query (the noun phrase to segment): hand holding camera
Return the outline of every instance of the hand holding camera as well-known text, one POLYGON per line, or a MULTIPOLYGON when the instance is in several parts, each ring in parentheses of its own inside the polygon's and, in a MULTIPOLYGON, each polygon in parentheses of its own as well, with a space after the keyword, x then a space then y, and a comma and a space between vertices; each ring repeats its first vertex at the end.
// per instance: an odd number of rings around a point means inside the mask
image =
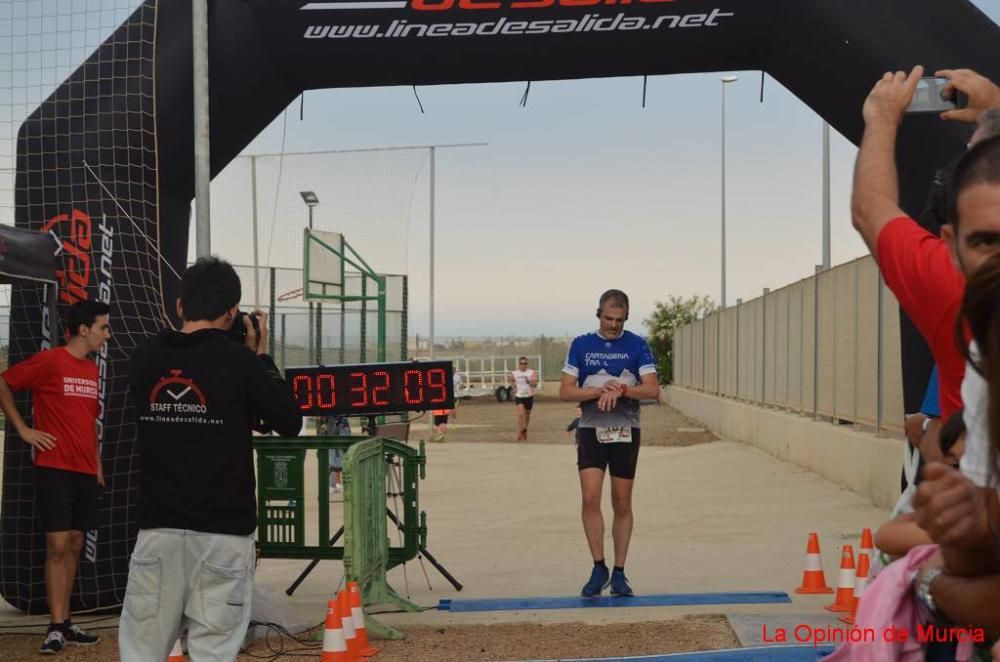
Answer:
POLYGON ((249 313, 238 311, 230 331, 230 336, 235 340, 243 343, 258 355, 266 353, 268 345, 267 339, 269 334, 267 321, 268 317, 267 313, 259 308, 249 313))
POLYGON ((980 114, 987 109, 1000 107, 1000 89, 992 81, 969 69, 946 69, 935 72, 936 76, 946 80, 947 84, 941 93, 965 101, 953 109, 946 109, 941 115, 941 119, 960 121, 970 123, 976 122, 980 114))

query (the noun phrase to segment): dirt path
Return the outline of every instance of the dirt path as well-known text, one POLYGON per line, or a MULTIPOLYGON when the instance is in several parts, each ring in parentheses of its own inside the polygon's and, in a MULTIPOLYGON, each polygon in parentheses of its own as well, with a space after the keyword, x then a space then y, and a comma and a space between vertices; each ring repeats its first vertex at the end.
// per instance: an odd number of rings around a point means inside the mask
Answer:
MULTIPOLYGON (((460 401, 446 437, 447 441, 460 442, 514 442, 517 430, 517 417, 514 402, 499 403, 490 396, 460 401)), ((716 436, 709 432, 698 422, 688 418, 672 407, 662 403, 657 405, 644 405, 641 410, 642 444, 656 446, 685 446, 716 440, 716 436)), ((528 443, 569 443, 572 438, 565 428, 575 416, 575 405, 557 399, 558 382, 547 382, 543 392, 537 394, 531 415, 528 443)), ((422 420, 414 425, 414 434, 426 435, 426 422, 422 420)))
MULTIPOLYGON (((495 662, 515 660, 564 659, 674 653, 738 647, 738 640, 723 615, 696 615, 663 621, 598 625, 579 623, 549 624, 525 623, 407 628, 405 641, 376 641, 381 650, 372 662, 495 662)), ((249 662, 269 653, 301 647, 297 642, 285 638, 281 645, 273 641, 270 646, 262 643, 249 652, 259 657, 240 656, 239 660, 249 662)), ((275 659, 292 659, 291 654, 275 659)))
MULTIPOLYGON (((548 624, 526 623, 406 628, 406 640, 373 642, 381 649, 372 662, 495 662, 512 660, 578 658, 671 653, 738 647, 738 640, 723 615, 697 615, 664 621, 598 625, 580 623, 548 624)), ((272 636, 238 657, 238 661, 268 660, 318 659, 320 654, 319 642, 300 642, 287 637, 272 636)), ((109 661, 118 660, 116 631, 107 631, 97 646, 67 648, 59 657, 66 660, 109 661)), ((42 635, 14 635, 5 638, 6 651, 2 658, 7 662, 31 662, 40 659, 37 651, 42 635)))

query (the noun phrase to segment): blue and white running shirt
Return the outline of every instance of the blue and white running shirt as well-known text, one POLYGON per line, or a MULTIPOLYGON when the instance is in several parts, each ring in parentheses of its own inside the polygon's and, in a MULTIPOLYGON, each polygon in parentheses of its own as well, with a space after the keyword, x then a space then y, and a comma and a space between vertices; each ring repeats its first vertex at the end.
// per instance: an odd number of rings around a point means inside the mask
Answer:
MULTIPOLYGON (((645 339, 626 330, 618 339, 606 339, 596 331, 576 337, 571 343, 562 373, 576 377, 578 386, 601 388, 607 380, 615 379, 627 386, 639 385, 642 376, 656 373, 656 362, 645 339)), ((639 401, 631 398, 621 398, 614 409, 608 412, 599 411, 596 399, 581 403, 582 414, 579 427, 584 428, 615 427, 639 427, 639 401)))

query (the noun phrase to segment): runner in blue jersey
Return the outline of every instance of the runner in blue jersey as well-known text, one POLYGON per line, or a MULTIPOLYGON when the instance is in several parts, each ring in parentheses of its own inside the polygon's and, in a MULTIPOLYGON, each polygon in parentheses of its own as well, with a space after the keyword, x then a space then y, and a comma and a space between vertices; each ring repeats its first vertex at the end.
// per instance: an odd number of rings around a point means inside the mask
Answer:
POLYGON ((569 349, 560 387, 560 399, 582 403, 577 440, 577 456, 582 495, 582 518, 585 533, 594 563, 590 579, 581 590, 584 597, 598 596, 610 584, 612 596, 631 596, 633 592, 625 575, 624 568, 633 526, 632 491, 640 442, 639 399, 659 399, 655 360, 647 343, 642 337, 624 330, 624 324, 628 317, 629 301, 627 295, 619 290, 609 290, 600 297, 598 310, 599 330, 574 339, 569 349), (613 517, 612 532, 615 558, 613 570, 609 573, 604 556, 604 521, 601 509, 602 490, 605 471, 610 468, 613 517))

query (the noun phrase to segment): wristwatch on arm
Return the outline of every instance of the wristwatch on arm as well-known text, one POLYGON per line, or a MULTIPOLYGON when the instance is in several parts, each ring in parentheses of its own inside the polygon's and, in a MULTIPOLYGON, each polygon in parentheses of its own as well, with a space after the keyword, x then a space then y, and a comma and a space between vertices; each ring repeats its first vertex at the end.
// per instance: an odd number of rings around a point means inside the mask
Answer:
POLYGON ((945 571, 940 567, 934 567, 928 569, 919 571, 914 580, 913 587, 914 593, 918 601, 926 607, 930 613, 934 622, 939 624, 945 622, 945 618, 938 608, 932 594, 931 589, 932 584, 935 579, 945 571))

